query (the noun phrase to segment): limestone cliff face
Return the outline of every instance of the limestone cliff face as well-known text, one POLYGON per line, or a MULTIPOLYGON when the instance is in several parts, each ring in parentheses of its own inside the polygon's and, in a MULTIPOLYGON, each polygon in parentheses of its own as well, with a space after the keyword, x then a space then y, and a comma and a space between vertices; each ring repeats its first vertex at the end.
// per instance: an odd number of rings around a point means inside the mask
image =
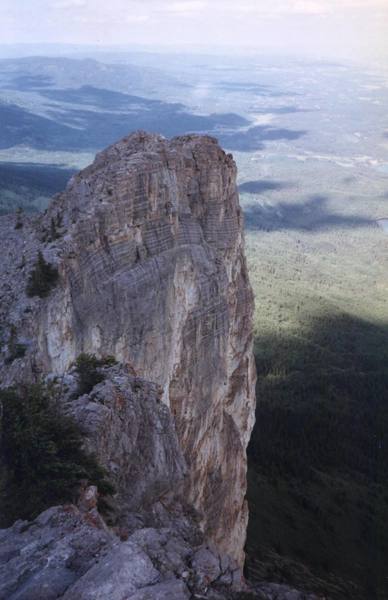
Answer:
MULTIPOLYGON (((248 279, 243 246, 242 219, 235 182, 236 168, 232 157, 222 151, 215 140, 209 137, 187 136, 168 141, 158 136, 137 133, 119 142, 97 156, 93 164, 73 178, 65 192, 57 196, 39 224, 25 227, 23 243, 15 241, 12 252, 24 253, 25 263, 20 270, 27 272, 39 245, 48 261, 58 263, 60 283, 47 299, 27 300, 22 289, 13 297, 3 288, 6 319, 22 329, 28 351, 26 356, 7 368, 8 378, 14 377, 16 371, 63 374, 81 351, 113 356, 130 367, 135 374, 160 386, 164 403, 170 408, 188 469, 185 492, 186 499, 199 511, 205 536, 222 552, 229 554, 242 564, 247 520, 247 508, 244 500, 246 485, 246 449, 254 419, 254 392, 255 374, 252 349, 252 294, 248 279), (59 238, 42 244, 36 240, 49 239, 54 224, 59 238)), ((15 269, 15 281, 24 282, 10 257, 9 270, 15 269)))

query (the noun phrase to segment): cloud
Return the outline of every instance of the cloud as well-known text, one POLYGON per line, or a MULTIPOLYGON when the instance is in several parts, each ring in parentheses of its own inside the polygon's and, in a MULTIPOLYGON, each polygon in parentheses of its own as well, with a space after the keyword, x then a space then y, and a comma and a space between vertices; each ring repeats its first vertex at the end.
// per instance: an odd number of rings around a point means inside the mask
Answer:
POLYGON ((143 23, 147 22, 150 18, 149 15, 139 14, 140 15, 131 14, 127 14, 125 18, 125 22, 128 23, 143 23))
MULTIPOLYGON (((388 9, 388 4, 387 0, 274 0, 266 2, 259 2, 251 0, 241 0, 237 2, 226 0, 223 4, 224 9, 229 12, 233 12, 239 15, 245 15, 250 14, 265 17, 272 17, 300 15, 318 15, 340 14, 352 10, 365 10, 369 11, 377 8, 388 9)), ((213 0, 212 7, 221 6, 218 2, 213 0)))
POLYGON ((51 3, 50 6, 53 9, 58 9, 60 10, 64 9, 68 9, 83 8, 87 6, 87 0, 58 0, 51 3))
POLYGON ((330 13, 332 11, 332 7, 322 2, 316 2, 309 0, 302 0, 295 2, 292 8, 292 13, 297 13, 309 15, 321 15, 330 13))
POLYGON ((226 47, 244 50, 254 48, 285 54, 356 59, 365 57, 372 60, 388 56, 388 39, 386 33, 386 24, 388 20, 388 0, 27 0, 0 0, 0 38, 3 43, 36 43, 117 44, 137 44, 155 46, 181 46, 226 47))
POLYGON ((249 15, 266 18, 286 16, 291 16, 297 14, 304 15, 322 15, 331 12, 331 4, 324 0, 275 0, 271 2, 260 3, 249 1, 237 3, 233 2, 226 2, 224 6, 225 10, 240 16, 249 16, 249 15))
POLYGON ((200 0, 188 0, 186 1, 182 1, 174 2, 161 6, 160 9, 165 12, 175 13, 180 14, 194 13, 203 11, 207 6, 207 2, 200 0))

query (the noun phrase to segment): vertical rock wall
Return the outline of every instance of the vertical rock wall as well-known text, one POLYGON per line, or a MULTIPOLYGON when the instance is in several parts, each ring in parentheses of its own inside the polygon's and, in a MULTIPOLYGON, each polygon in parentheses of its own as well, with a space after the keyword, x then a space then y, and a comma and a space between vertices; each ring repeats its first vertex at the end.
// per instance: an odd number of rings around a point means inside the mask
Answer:
POLYGON ((37 343, 34 354, 37 367, 45 372, 63 373, 80 352, 90 352, 100 355, 114 355, 118 360, 131 366, 136 374, 161 386, 164 401, 170 408, 188 467, 185 496, 199 511, 203 528, 209 540, 242 564, 248 511, 244 499, 246 487, 246 449, 254 419, 254 393, 255 373, 252 349, 252 322, 253 300, 244 256, 242 219, 236 187, 236 167, 232 157, 225 154, 213 138, 188 135, 168 141, 157 136, 137 133, 117 143, 98 155, 92 165, 73 178, 65 192, 56 197, 42 221, 41 231, 49 232, 55 225, 60 236, 45 248, 45 253, 58 263, 61 283, 48 299, 37 302, 33 326, 37 343))

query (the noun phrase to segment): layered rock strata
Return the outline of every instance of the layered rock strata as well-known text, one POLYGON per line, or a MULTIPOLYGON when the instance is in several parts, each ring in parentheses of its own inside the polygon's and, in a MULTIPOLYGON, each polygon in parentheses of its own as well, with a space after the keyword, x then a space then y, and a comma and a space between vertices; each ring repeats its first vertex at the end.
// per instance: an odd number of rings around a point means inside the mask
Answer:
MULTIPOLYGON (((158 136, 136 132, 99 154, 92 165, 74 177, 64 192, 56 197, 43 217, 31 222, 24 218, 24 227, 14 230, 9 216, 0 222, 5 248, 0 285, 3 355, 2 384, 49 374, 63 375, 82 351, 102 356, 113 355, 137 376, 158 386, 160 398, 172 416, 183 461, 179 469, 188 471, 182 483, 185 500, 197 510, 203 535, 220 552, 230 556, 242 565, 247 520, 246 491, 246 449, 254 419, 254 392, 255 374, 252 350, 252 299, 243 248, 243 226, 236 188, 236 166, 231 156, 224 153, 212 137, 186 136, 168 141, 158 136), (25 282, 39 251, 59 269, 59 282, 46 299, 26 297, 25 282), (26 349, 25 356, 9 358, 10 346, 16 340, 26 349)), ((108 451, 121 452, 125 474, 125 449, 119 447, 116 431, 103 427, 101 455, 108 451)), ((146 468, 147 477, 157 480, 164 494, 167 481, 159 482, 158 468, 146 468)), ((81 403, 77 407, 79 418, 86 423, 93 417, 81 403)), ((113 427, 119 409, 116 400, 108 408, 113 427)), ((152 429, 159 425, 151 419, 147 425, 152 429)))

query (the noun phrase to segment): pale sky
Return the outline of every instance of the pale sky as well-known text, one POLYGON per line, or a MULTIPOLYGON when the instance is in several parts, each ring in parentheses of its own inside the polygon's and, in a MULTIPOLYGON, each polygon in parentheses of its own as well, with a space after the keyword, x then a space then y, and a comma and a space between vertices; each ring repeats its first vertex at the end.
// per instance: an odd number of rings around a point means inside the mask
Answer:
POLYGON ((304 56, 334 58, 352 58, 356 61, 386 57, 388 63, 388 0, 129 0, 0 0, 0 39, 2 43, 60 43, 108 45, 115 44, 167 45, 225 46, 238 48, 249 47, 280 53, 300 54, 304 56))

